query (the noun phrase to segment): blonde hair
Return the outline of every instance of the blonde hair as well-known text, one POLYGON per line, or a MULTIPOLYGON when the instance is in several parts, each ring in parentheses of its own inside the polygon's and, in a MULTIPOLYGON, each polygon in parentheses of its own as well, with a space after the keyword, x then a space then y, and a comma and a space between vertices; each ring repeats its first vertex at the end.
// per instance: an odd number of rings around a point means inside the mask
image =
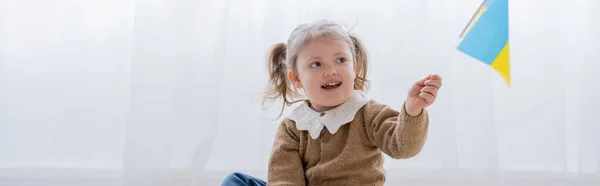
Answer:
POLYGON ((287 76, 287 71, 290 69, 297 73, 296 67, 298 54, 312 39, 327 37, 326 38, 337 39, 347 43, 353 52, 353 58, 357 64, 356 75, 354 82, 354 90, 367 91, 369 81, 366 79, 368 63, 366 50, 363 43, 359 38, 352 34, 339 24, 333 21, 327 20, 318 20, 320 21, 302 24, 295 28, 290 35, 286 43, 278 43, 272 46, 268 56, 267 67, 270 77, 268 88, 263 101, 263 107, 266 100, 276 100, 283 97, 283 107, 277 118, 281 117, 286 105, 289 106, 295 103, 304 100, 295 100, 303 97, 291 84, 287 76))

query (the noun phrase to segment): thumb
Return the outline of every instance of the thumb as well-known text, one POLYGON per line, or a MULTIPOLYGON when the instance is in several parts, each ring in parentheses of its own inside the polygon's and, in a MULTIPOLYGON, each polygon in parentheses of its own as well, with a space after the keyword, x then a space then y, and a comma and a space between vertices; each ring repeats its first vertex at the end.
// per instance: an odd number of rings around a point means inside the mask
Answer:
POLYGON ((442 79, 439 75, 435 74, 430 74, 428 77, 429 80, 442 80, 442 79))
POLYGON ((428 76, 424 78, 419 80, 416 82, 415 81, 415 85, 420 86, 425 86, 425 81, 429 80, 431 76, 432 75, 428 75, 428 76))

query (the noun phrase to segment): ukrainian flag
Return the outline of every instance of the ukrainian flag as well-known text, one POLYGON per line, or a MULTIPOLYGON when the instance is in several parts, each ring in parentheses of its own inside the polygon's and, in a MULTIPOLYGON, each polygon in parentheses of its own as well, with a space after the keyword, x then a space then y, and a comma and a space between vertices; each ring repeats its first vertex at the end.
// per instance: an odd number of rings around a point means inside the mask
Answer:
POLYGON ((509 43, 508 24, 508 0, 485 0, 481 5, 478 10, 460 36, 462 40, 458 46, 458 50, 488 65, 489 65, 499 73, 510 87, 509 43))

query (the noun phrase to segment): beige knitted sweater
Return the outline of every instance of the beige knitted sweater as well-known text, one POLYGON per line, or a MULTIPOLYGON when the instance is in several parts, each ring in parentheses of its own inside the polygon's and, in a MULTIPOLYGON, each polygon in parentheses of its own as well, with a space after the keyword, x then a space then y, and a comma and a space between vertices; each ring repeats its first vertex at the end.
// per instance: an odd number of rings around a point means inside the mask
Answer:
POLYGON ((271 186, 338 185, 344 186, 365 185, 383 186, 385 179, 385 172, 383 168, 383 156, 382 152, 395 159, 408 158, 415 156, 420 152, 426 140, 428 125, 428 113, 424 109, 419 116, 409 116, 406 112, 404 106, 398 111, 368 98, 356 90, 354 96, 337 108, 321 113, 316 112, 310 108, 308 101, 296 108, 288 118, 284 119, 277 131, 269 162, 267 183, 271 186))

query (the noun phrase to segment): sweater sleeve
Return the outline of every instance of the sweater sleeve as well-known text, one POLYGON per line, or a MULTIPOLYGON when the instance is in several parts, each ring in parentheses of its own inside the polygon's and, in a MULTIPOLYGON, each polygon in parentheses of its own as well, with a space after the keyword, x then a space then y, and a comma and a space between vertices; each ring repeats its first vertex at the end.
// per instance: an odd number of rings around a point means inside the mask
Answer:
POLYGON ((270 186, 305 186, 305 179, 304 168, 299 153, 299 137, 289 128, 294 126, 290 125, 288 121, 284 120, 277 130, 274 143, 269 162, 267 184, 270 186))
POLYGON ((402 105, 401 111, 395 110, 386 105, 373 102, 367 105, 369 105, 365 111, 365 125, 367 133, 371 141, 383 151, 387 155, 395 159, 404 159, 416 156, 422 149, 425 143, 427 136, 428 125, 429 123, 427 110, 425 109, 417 116, 412 116, 408 115, 405 109, 405 104, 402 105))

